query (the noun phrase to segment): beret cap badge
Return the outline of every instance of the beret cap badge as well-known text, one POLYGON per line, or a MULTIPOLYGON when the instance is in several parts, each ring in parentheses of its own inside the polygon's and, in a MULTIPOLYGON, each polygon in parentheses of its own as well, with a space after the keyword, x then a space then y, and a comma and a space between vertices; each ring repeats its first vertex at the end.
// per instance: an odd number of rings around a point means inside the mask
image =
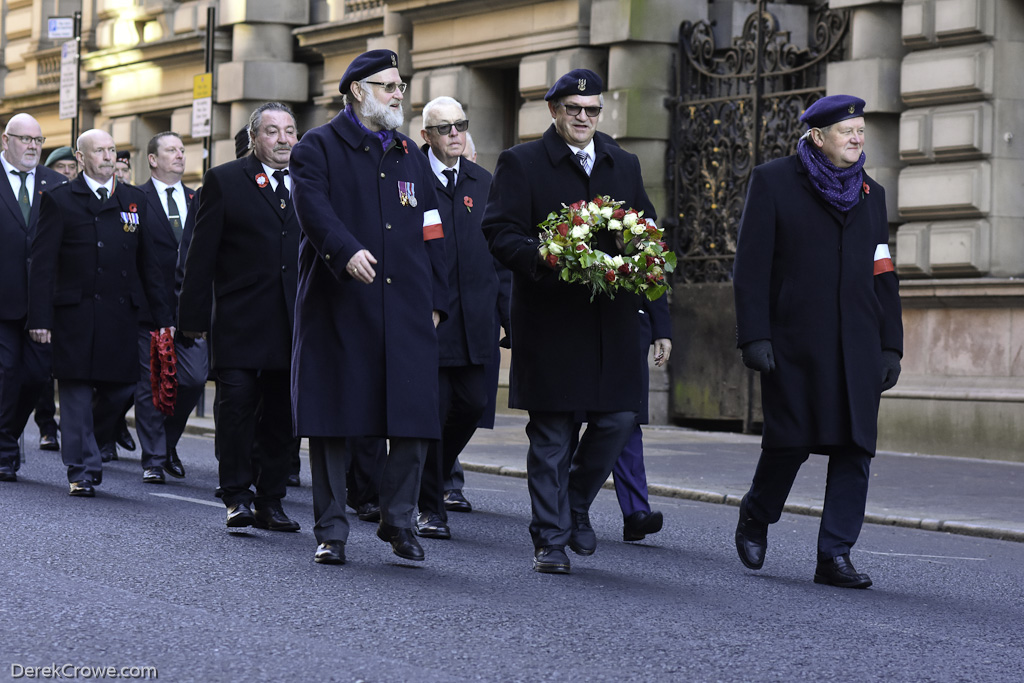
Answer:
POLYGON ((578 90, 582 92, 586 91, 586 79, 581 77, 578 81, 578 90))
POLYGON ((848 109, 848 113, 853 114, 855 110, 855 106, 851 105, 848 109))

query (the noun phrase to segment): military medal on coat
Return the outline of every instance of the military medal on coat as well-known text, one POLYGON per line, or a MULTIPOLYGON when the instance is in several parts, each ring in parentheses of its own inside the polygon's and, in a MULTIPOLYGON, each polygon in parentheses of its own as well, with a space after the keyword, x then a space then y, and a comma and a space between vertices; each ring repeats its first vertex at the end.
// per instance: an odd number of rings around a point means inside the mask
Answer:
POLYGON ((135 232, 139 223, 139 216, 137 212, 137 208, 135 204, 130 204, 128 212, 120 212, 120 217, 123 222, 123 230, 127 233, 135 232))
POLYGON ((407 205, 415 208, 418 204, 415 194, 415 186, 413 182, 399 181, 398 185, 400 201, 403 206, 407 205))

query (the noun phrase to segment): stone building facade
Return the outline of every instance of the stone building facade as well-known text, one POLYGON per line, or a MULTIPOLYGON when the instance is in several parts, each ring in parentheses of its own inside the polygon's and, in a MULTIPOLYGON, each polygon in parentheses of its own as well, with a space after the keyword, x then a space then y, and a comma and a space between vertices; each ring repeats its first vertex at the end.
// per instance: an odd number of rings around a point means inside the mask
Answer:
MULTIPOLYGON (((412 85, 406 95, 407 129, 418 139, 420 107, 432 97, 449 94, 464 102, 481 163, 492 169, 502 148, 539 136, 550 122, 542 96, 557 76, 574 67, 589 67, 606 78, 606 107, 599 127, 641 158, 649 193, 662 214, 670 207, 664 178, 671 126, 669 107, 681 22, 714 19, 721 32, 725 18, 749 16, 758 3, 731 0, 382 0, 4 0, 0 5, 0 123, 17 111, 31 112, 42 124, 48 150, 70 142, 70 123, 57 117, 60 45, 46 39, 46 19, 81 11, 83 31, 81 129, 100 127, 110 130, 118 146, 142 155, 148 137, 167 128, 184 134, 188 153, 187 181, 197 185, 202 167, 203 141, 189 138, 193 76, 203 71, 207 5, 216 7, 215 90, 211 163, 233 159, 233 137, 257 103, 275 98, 295 107, 301 130, 326 122, 341 106, 337 83, 352 57, 368 49, 387 47, 398 53, 403 77, 412 85)), ((883 399, 880 448, 1024 460, 1016 425, 1024 422, 1024 274, 1024 81, 1017 72, 1024 59, 1024 4, 1017 0, 830 0, 830 8, 849 12, 849 40, 843 60, 828 66, 827 93, 853 92, 867 100, 869 172, 887 188, 895 251, 903 286, 907 345, 901 384, 883 399)), ((669 406, 670 376, 659 371, 652 382, 655 419, 687 419, 669 406)), ((797 17, 819 3, 815 0, 777 0, 766 7, 780 16, 797 17)), ((134 182, 143 182, 149 175, 141 158, 134 163, 134 182)), ((721 339, 696 342, 721 347, 721 339)))

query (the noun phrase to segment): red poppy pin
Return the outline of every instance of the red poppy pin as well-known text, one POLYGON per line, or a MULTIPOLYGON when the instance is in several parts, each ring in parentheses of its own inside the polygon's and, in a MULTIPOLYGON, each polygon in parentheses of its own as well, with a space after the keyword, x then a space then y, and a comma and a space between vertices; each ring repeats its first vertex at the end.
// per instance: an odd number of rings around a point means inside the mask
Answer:
POLYGON ((255 176, 255 180, 257 184, 260 188, 266 187, 269 183, 269 179, 265 173, 261 172, 255 176))
POLYGON ((870 190, 869 186, 865 181, 862 186, 863 193, 866 195, 870 195, 870 190))
POLYGON ((471 212, 473 205, 473 199, 469 196, 464 196, 464 204, 467 208, 467 212, 471 212))
POLYGON ((188 200, 190 201, 193 199, 194 193, 188 193, 188 200))
POLYGON ((403 148, 405 154, 409 154, 408 149, 407 142, 406 140, 402 140, 402 144, 403 148))
POLYGON ((137 204, 135 203, 130 203, 128 207, 128 211, 132 213, 137 213, 138 209, 137 204))

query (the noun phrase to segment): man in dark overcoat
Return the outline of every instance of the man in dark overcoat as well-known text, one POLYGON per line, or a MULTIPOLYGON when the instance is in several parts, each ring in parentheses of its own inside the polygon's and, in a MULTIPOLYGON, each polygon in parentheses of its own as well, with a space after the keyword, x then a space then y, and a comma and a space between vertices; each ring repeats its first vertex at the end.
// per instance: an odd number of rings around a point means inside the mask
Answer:
MULTIPOLYGON (((499 156, 482 225, 494 255, 513 272, 510 406, 531 412, 527 431, 530 441, 527 466, 532 505, 531 534, 535 549, 534 568, 541 572, 566 573, 571 569, 563 547, 568 544, 577 554, 593 554, 597 539, 589 521, 589 508, 632 431, 641 400, 642 373, 647 371, 638 352, 640 297, 622 292, 613 299, 601 294, 592 301, 589 288, 560 281, 557 271, 546 266, 539 252, 539 224, 564 205, 606 194, 654 220, 655 212, 645 192, 639 161, 596 129, 602 101, 602 80, 590 70, 577 69, 561 77, 545 96, 554 122, 539 140, 517 145, 499 156), (569 450, 576 411, 586 412, 588 427, 574 453, 569 450)), ((598 247, 611 254, 619 254, 612 235, 600 235, 598 247)))
POLYGON ((0 183, 0 321, 0 481, 16 481, 20 462, 19 440, 35 404, 50 382, 50 348, 32 341, 27 331, 29 249, 38 223, 42 192, 67 182, 64 176, 40 164, 43 141, 40 124, 30 114, 20 113, 12 116, 3 133, 0 159, 6 180, 0 183))
POLYGON ((760 569, 767 546, 767 525, 778 521, 800 465, 813 453, 829 455, 828 474, 818 541, 815 582, 864 589, 872 580, 853 568, 849 555, 863 524, 870 462, 875 452, 880 394, 895 385, 899 374, 903 337, 898 282, 889 252, 889 232, 883 188, 864 172, 864 101, 844 94, 820 98, 800 117, 810 128, 798 145, 798 154, 767 163, 753 170, 740 227, 734 273, 738 344, 745 365, 760 372, 764 421, 763 448, 750 489, 742 501, 736 536, 737 551, 746 567, 760 569))
POLYGON ((382 49, 363 53, 350 64, 339 85, 347 106, 329 123, 308 131, 295 149, 292 168, 296 181, 296 205, 302 230, 293 356, 292 398, 297 434, 309 437, 318 563, 342 563, 349 528, 344 509, 346 499, 347 437, 388 437, 390 446, 378 485, 381 518, 377 533, 401 558, 418 561, 425 558, 413 532, 415 508, 428 441, 439 437, 437 323, 448 314, 448 290, 443 235, 430 165, 411 139, 395 131, 403 123, 402 98, 407 85, 401 81, 396 53, 382 49))
POLYGON ((473 435, 489 403, 488 368, 498 354, 497 306, 499 282, 493 259, 480 226, 492 175, 471 161, 462 158, 469 122, 460 103, 449 97, 439 97, 424 105, 422 137, 427 142, 424 147, 434 178, 442 224, 444 228, 449 292, 448 319, 438 330, 439 358, 439 417, 443 437, 429 446, 420 489, 417 531, 420 536, 445 539, 451 537, 444 500, 445 483, 459 455, 473 435))
POLYGON ((111 442, 121 407, 130 399, 138 373, 136 346, 139 312, 145 298, 155 327, 173 332, 171 306, 156 257, 145 197, 139 188, 117 183, 114 177, 115 143, 109 134, 95 128, 79 136, 77 156, 84 172, 76 179, 43 194, 38 229, 31 251, 28 328, 33 339, 43 343, 52 342, 53 376, 59 381, 63 462, 67 465, 70 495, 91 497, 102 478, 102 457, 97 443, 111 442))
MULTIPOLYGON (((144 483, 164 484, 164 472, 178 478, 184 477, 185 470, 176 452, 176 445, 206 383, 206 346, 203 340, 188 341, 179 335, 175 342, 177 391, 173 415, 164 415, 154 406, 150 379, 151 353, 149 311, 144 308, 140 316, 139 341, 140 374, 135 393, 135 425, 139 438, 144 483)), ((152 137, 147 146, 147 157, 151 178, 139 186, 146 195, 163 281, 176 310, 175 277, 179 247, 195 191, 182 183, 181 178, 185 171, 185 148, 180 136, 167 130, 152 137)))
POLYGON ((212 366, 217 381, 216 419, 216 446, 219 456, 219 480, 229 528, 256 527, 278 531, 299 531, 300 525, 285 514, 282 507, 294 437, 290 415, 289 384, 299 231, 292 200, 289 161, 297 136, 294 113, 283 103, 271 102, 256 108, 248 120, 252 154, 208 170, 198 200, 194 230, 187 253, 178 304, 178 322, 184 336, 201 339, 208 330, 212 366), (254 442, 261 458, 258 475, 253 482, 254 442))

